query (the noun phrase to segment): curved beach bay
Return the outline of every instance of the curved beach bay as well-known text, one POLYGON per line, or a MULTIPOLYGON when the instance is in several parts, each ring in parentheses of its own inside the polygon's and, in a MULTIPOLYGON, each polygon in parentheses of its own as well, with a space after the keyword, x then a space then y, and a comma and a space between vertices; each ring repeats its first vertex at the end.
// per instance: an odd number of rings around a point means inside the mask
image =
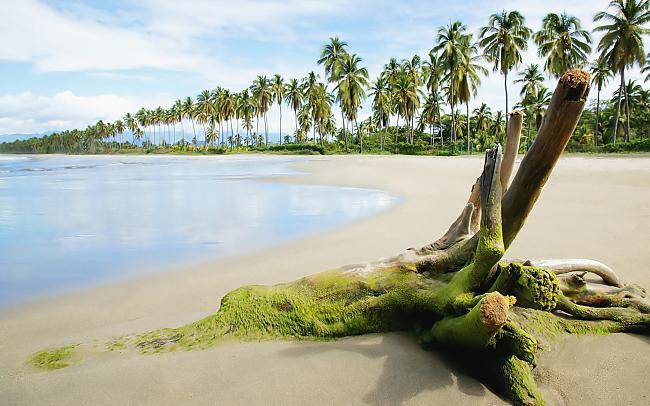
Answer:
MULTIPOLYGON (((312 158, 293 166, 307 173, 268 181, 359 187, 383 190, 401 198, 401 203, 388 211, 325 232, 254 253, 195 264, 123 282, 116 282, 0 312, 0 399, 3 404, 279 404, 503 404, 502 400, 439 354, 424 351, 406 334, 369 335, 328 342, 296 342, 228 343, 201 351, 178 351, 162 355, 80 354, 80 362, 66 369, 40 373, 24 363, 30 354, 45 347, 94 342, 103 343, 112 337, 191 322, 215 311, 222 295, 243 284, 277 284, 348 263, 368 261, 431 242, 443 232, 459 212, 482 165, 482 158, 450 158, 350 156, 312 158)), ((562 158, 522 232, 509 251, 508 257, 557 258, 578 256, 600 260, 612 266, 626 280, 650 287, 650 237, 650 157, 570 157, 562 158)), ((649 338, 630 335, 613 335, 605 337, 570 338, 554 351, 544 354, 536 371, 547 401, 560 404, 646 404, 650 399, 650 385, 642 384, 650 361, 649 338)))

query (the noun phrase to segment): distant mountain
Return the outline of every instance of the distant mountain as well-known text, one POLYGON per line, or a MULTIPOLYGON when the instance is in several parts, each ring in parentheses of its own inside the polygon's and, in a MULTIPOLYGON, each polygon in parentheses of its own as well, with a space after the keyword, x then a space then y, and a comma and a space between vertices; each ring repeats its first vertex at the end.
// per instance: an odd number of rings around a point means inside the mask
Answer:
POLYGON ((0 143, 7 142, 12 142, 16 140, 24 140, 36 137, 42 137, 49 134, 50 133, 31 133, 27 134, 4 134, 0 135, 0 143))

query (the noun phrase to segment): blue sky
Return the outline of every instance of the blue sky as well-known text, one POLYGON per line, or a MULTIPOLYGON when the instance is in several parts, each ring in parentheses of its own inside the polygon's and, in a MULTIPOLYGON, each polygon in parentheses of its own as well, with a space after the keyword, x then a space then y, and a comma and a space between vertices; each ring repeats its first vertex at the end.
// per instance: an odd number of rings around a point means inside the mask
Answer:
MULTIPOLYGON (((437 27, 459 19, 476 35, 491 13, 518 8, 526 17, 528 26, 537 30, 545 13, 565 11, 580 18, 585 28, 592 29, 594 12, 606 9, 608 0, 489 1, 485 0, 451 1, 294 0, 216 1, 140 0, 92 1, 0 0, 0 39, 0 134, 33 133, 85 126, 100 119, 112 121, 143 106, 148 108, 170 105, 177 98, 197 95, 201 90, 222 86, 240 90, 249 85, 257 74, 281 73, 285 78, 302 77, 312 70, 322 75, 322 68, 315 63, 322 46, 330 36, 337 35, 349 43, 350 50, 362 57, 372 76, 376 76, 390 57, 409 58, 417 52, 424 58, 433 45, 437 27)), ((486 101, 494 110, 503 108, 502 78, 495 73, 484 79, 478 97, 470 107, 486 101)), ((540 62, 533 44, 524 55, 524 63, 540 62)), ((270 130, 277 131, 277 109, 272 109, 269 118, 270 130)), ((285 113, 282 130, 293 128, 293 117, 285 113)), ((515 102, 520 88, 511 84, 510 90, 515 102)), ((608 98, 613 88, 613 81, 604 93, 608 98)), ((361 115, 367 115, 370 110, 366 106, 361 115)), ((631 77, 639 77, 638 70, 631 77)))

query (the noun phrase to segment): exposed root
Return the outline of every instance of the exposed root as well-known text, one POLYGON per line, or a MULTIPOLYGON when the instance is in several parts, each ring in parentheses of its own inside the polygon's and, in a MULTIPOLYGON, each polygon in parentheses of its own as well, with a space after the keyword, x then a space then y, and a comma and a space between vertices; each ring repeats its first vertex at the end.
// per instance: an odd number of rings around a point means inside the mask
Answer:
POLYGON ((586 272, 595 274, 601 277, 606 284, 621 288, 625 286, 620 280, 617 274, 608 266, 598 261, 587 259, 545 259, 543 260, 528 260, 527 263, 534 266, 550 269, 557 275, 559 275, 574 272, 586 272))

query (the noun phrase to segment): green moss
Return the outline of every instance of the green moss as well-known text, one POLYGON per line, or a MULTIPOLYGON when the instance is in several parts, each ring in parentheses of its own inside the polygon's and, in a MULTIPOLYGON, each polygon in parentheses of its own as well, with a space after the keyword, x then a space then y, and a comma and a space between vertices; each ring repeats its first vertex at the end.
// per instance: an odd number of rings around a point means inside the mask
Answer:
POLYGON ((498 270, 499 274, 490 291, 498 291, 503 294, 508 294, 517 297, 517 306, 549 311, 554 310, 557 304, 559 292, 559 284, 556 277, 551 271, 541 268, 529 266, 525 266, 519 263, 510 263, 508 264, 499 264, 498 270))
POLYGON ((540 405, 544 404, 542 396, 534 380, 532 373, 532 369, 531 365, 515 356, 511 355, 501 360, 500 369, 500 373, 502 380, 502 389, 504 393, 507 393, 515 405, 540 405))
POLYGON ((40 369, 49 370, 54 370, 64 368, 69 366, 69 363, 75 353, 75 349, 78 345, 76 344, 63 347, 46 349, 37 352, 32 355, 29 360, 32 365, 40 369))

